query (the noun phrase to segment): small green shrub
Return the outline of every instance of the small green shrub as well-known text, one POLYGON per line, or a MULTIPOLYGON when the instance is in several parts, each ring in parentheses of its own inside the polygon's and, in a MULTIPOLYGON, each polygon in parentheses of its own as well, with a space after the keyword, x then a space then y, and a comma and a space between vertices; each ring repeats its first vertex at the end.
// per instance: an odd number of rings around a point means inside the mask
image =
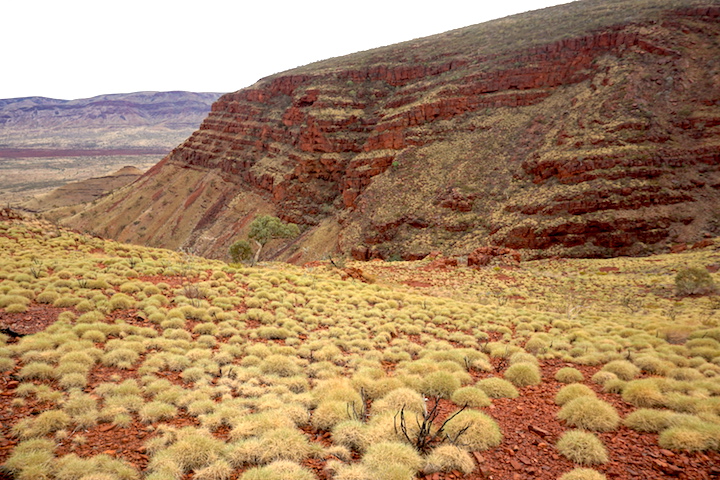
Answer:
POLYGON ((717 286, 709 273, 705 268, 697 267, 690 267, 679 270, 674 279, 676 292, 679 296, 698 295, 705 295, 713 293, 717 291, 717 286))
POLYGON ((249 260, 252 256, 252 248, 250 244, 247 240, 239 240, 232 244, 229 249, 229 254, 233 263, 239 263, 243 261, 249 260))
POLYGON ((580 430, 572 430, 566 432, 561 436, 556 445, 560 453, 571 461, 581 464, 602 464, 608 462, 608 456, 607 451, 601 440, 595 434, 580 430))

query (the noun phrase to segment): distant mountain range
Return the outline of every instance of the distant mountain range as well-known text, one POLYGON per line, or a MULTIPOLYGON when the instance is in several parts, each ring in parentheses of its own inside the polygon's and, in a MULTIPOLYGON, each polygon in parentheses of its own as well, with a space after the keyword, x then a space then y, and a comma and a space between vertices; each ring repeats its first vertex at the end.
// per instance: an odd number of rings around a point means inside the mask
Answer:
MULTIPOLYGON (((104 177, 128 164, 145 171, 153 165, 196 130, 210 110, 219 93, 176 92, 141 92, 125 94, 108 94, 85 99, 63 100, 40 97, 0 99, 0 201, 16 205, 70 182, 78 182, 91 178, 104 177)), ((44 202, 45 207, 67 202, 44 202)), ((106 182, 106 187, 119 186, 115 177, 112 185, 106 182)))
POLYGON ((195 130, 208 113, 212 104, 221 93, 167 92, 143 92, 102 95, 86 99, 64 100, 41 97, 31 97, 0 99, 0 149, 34 148, 39 149, 69 148, 73 149, 122 148, 162 148, 168 150, 175 146, 195 130))

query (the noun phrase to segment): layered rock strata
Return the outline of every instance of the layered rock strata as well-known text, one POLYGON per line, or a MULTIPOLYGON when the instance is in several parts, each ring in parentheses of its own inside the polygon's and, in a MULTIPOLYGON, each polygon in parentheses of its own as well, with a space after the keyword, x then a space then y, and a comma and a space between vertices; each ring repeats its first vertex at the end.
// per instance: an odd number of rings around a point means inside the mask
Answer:
MULTIPOLYGON (((644 253, 674 242, 698 241, 703 235, 720 234, 720 46, 720 6, 715 2, 684 8, 662 1, 632 22, 611 23, 576 36, 535 43, 524 48, 481 48, 463 38, 497 30, 499 24, 476 27, 313 65, 264 79, 251 87, 220 97, 198 131, 116 201, 95 207, 116 218, 131 215, 141 219, 147 234, 126 223, 122 229, 100 224, 95 231, 154 245, 191 248, 206 255, 220 256, 256 213, 271 212, 306 229, 294 247, 278 252, 279 258, 310 259, 321 254, 316 245, 320 232, 332 232, 332 247, 357 258, 419 258, 437 249, 454 255, 468 253, 485 244, 522 250, 528 256, 556 255, 597 256, 644 253), (169 189, 184 197, 182 204, 167 199, 169 189)), ((530 24, 541 16, 533 12, 511 20, 530 24)), ((557 8, 558 22, 569 22, 571 14, 557 8)), ((599 8, 603 2, 577 2, 599 8)))

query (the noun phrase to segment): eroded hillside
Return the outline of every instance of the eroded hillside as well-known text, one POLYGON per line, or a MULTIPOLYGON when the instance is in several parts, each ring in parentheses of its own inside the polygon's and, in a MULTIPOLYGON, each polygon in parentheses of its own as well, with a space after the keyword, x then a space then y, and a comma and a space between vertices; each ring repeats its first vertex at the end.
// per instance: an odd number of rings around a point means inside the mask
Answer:
POLYGON ((336 250, 360 259, 400 257, 413 260, 437 250, 458 256, 486 244, 522 249, 528 256, 605 256, 646 253, 719 233, 720 139, 720 3, 712 1, 684 2, 665 0, 642 2, 586 0, 491 22, 401 44, 321 62, 263 79, 253 86, 221 97, 199 130, 132 186, 67 220, 68 225, 126 241, 188 250, 220 258, 257 213, 273 213, 305 227, 305 233, 288 248, 275 252, 277 258, 306 261, 336 250))

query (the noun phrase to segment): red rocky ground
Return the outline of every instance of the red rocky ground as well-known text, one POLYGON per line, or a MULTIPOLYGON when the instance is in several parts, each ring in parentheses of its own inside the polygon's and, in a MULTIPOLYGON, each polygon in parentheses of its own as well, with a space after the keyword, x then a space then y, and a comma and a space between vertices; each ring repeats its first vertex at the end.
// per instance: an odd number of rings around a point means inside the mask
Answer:
MULTIPOLYGON (((460 472, 438 473, 418 477, 428 479, 511 480, 553 479, 577 466, 557 452, 554 445, 561 434, 569 428, 555 418, 559 408, 554 402, 554 396, 563 385, 553 379, 557 370, 566 366, 578 367, 588 380, 600 367, 572 365, 558 360, 541 362, 543 383, 519 389, 521 394, 517 399, 497 399, 483 410, 498 421, 504 437, 500 447, 473 454, 477 464, 476 471, 464 476, 460 472)), ((641 478, 695 480, 718 478, 720 474, 720 452, 673 452, 658 447, 658 434, 640 433, 622 426, 615 431, 599 434, 609 453, 610 460, 607 464, 594 467, 612 480, 628 480, 641 478)), ((147 466, 148 456, 142 444, 155 435, 154 426, 135 421, 125 427, 102 423, 83 432, 73 432, 65 439, 58 442, 57 456, 72 453, 88 456, 104 453, 130 462, 142 470, 147 466), (73 438, 81 434, 87 439, 84 443, 72 442, 73 438)), ((14 392, 19 383, 15 378, 20 366, 13 371, 3 372, 0 382, 0 463, 4 463, 17 441, 10 433, 12 426, 20 419, 40 413, 53 405, 30 398, 23 406, 13 406, 14 392)), ((41 331, 55 320, 60 309, 44 306, 35 306, 26 314, 0 313, 0 326, 25 334, 41 331)), ((101 382, 116 381, 136 376, 137 372, 97 365, 91 372, 87 392, 101 382)), ((599 385, 586 381, 599 397, 609 402, 624 416, 634 409, 615 394, 603 393, 599 385)), ((325 468, 327 459, 310 459, 303 462, 321 479, 332 478, 325 468)), ((306 433, 312 441, 330 445, 330 433, 307 428, 306 433)), ((177 418, 165 423, 177 426, 198 425, 197 419, 181 413, 177 418)), ((130 311, 113 316, 137 325, 153 327, 130 311)), ((437 424, 459 407, 443 399, 437 424)), ((174 383, 183 384, 177 372, 161 372, 160 375, 174 383)), ((483 372, 472 372, 476 380, 490 375, 483 372)), ((219 438, 227 438, 227 431, 222 429, 215 433, 219 438)), ((238 479, 243 470, 238 470, 231 478, 238 479)), ((172 279, 157 279, 167 282, 172 279)))

